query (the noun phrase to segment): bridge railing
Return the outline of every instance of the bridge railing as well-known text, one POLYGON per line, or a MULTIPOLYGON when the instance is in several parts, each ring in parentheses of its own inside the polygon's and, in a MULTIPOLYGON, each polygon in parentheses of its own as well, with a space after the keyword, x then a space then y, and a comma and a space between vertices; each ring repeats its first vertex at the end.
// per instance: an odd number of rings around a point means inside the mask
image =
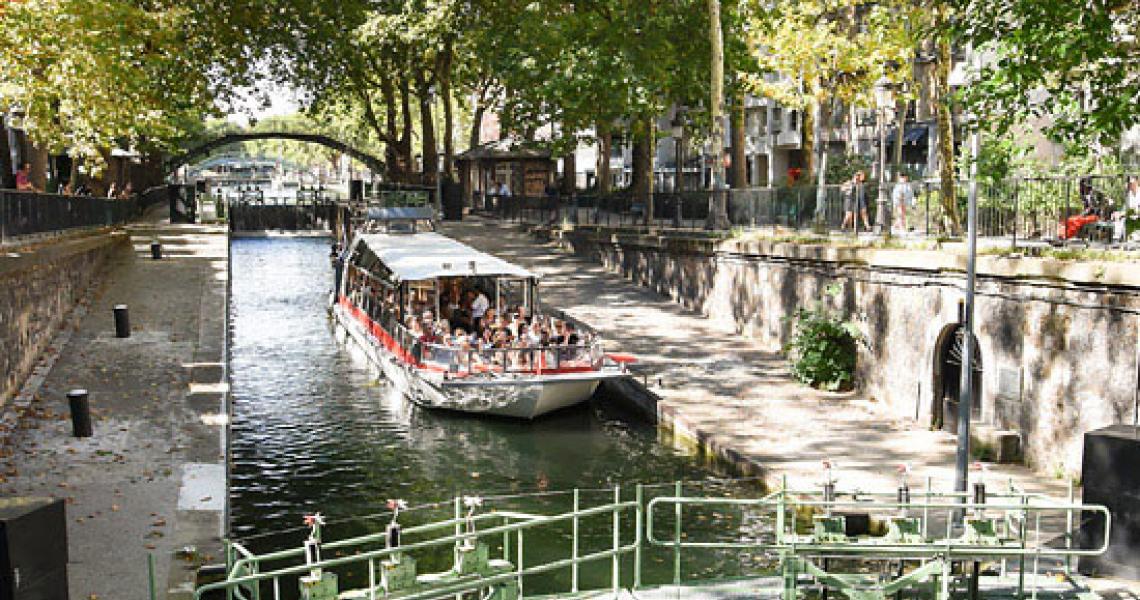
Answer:
POLYGON ((72 196, 11 190, 0 190, 0 242, 7 242, 22 236, 58 232, 76 228, 113 226, 127 222, 139 215, 139 205, 136 199, 122 200, 83 196, 72 196))

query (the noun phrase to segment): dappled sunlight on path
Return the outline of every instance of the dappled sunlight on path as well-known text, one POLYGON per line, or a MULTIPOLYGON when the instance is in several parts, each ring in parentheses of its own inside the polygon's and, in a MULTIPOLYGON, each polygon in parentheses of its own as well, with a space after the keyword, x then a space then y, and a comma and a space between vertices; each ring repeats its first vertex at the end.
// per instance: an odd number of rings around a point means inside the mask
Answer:
MULTIPOLYGON (((932 477, 936 489, 953 486, 955 440, 948 434, 925 430, 912 420, 886 414, 880 405, 855 393, 830 393, 808 388, 793 380, 782 356, 764 350, 734 331, 732 324, 704 317, 661 295, 608 272, 603 267, 535 239, 511 225, 476 219, 443 225, 445 233, 543 274, 542 303, 562 309, 597 328, 606 340, 607 350, 634 353, 650 390, 661 398, 658 411, 672 412, 677 426, 719 448, 735 451, 765 469, 771 480, 786 475, 794 486, 817 485, 823 478, 821 462, 829 458, 836 466, 840 488, 893 488, 897 483, 896 466, 908 462, 913 472, 912 486, 918 486, 924 477, 932 477)), ((1068 490, 1063 480, 1038 476, 1021 466, 990 465, 988 477, 992 483, 1012 479, 1018 486, 1062 497, 1068 490)))

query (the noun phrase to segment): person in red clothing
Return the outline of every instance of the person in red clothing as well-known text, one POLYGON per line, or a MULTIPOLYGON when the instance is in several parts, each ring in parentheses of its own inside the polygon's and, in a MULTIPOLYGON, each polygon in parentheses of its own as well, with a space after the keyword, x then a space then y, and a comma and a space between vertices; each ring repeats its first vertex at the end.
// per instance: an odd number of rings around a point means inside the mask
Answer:
POLYGON ((16 189, 22 191, 31 191, 36 192, 40 191, 31 183, 30 176, 31 167, 30 163, 24 162, 16 174, 16 189))

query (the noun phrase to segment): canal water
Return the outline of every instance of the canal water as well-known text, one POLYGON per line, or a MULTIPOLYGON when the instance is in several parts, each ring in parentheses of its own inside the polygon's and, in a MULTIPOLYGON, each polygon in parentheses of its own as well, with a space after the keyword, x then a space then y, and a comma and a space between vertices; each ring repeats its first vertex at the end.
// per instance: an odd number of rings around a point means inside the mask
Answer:
MULTIPOLYGON (((685 494, 756 495, 755 484, 724 480, 725 475, 659 442, 656 428, 600 400, 532 422, 481 418, 422 410, 392 393, 353 347, 337 340, 325 307, 332 279, 328 240, 311 238, 234 239, 232 243, 231 366, 233 404, 231 502, 231 535, 259 552, 299 546, 304 538, 303 515, 319 512, 327 519, 326 540, 380 531, 387 522, 385 500, 398 497, 419 508, 400 516, 403 524, 450 518, 456 495, 479 495, 487 498, 485 508, 561 512, 570 508, 570 489, 583 487, 582 505, 600 505, 613 497, 613 486, 622 486, 622 498, 633 499, 635 484, 659 484, 645 489, 645 497, 672 494, 674 481, 685 480, 685 494)), ((707 552, 683 562, 685 577, 746 567, 752 558, 738 552, 728 556, 707 552)), ((687 511, 714 536, 748 534, 748 516, 710 511, 687 511)), ((566 556, 569 546, 567 530, 536 540, 527 539, 527 563, 549 556, 566 556)), ((647 552, 643 563, 644 581, 671 581, 674 564, 668 552, 647 552)), ((566 590, 568 571, 527 579, 528 592, 566 590)), ((582 527, 591 543, 602 548, 612 541, 608 516, 582 527)), ((609 560, 582 570, 583 585, 609 582, 609 560)), ((421 564, 421 571, 447 569, 442 559, 421 564)), ((623 527, 623 544, 632 541, 632 522, 623 527)), ((633 566, 626 559, 623 580, 633 566)))

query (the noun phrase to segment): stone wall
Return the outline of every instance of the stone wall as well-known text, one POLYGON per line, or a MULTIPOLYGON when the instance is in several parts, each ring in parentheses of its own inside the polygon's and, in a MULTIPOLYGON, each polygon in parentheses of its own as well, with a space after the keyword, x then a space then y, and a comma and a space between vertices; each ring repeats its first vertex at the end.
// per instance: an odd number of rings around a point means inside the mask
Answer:
MULTIPOLYGON (((943 395, 955 396, 950 379, 958 379, 945 359, 955 338, 965 277, 965 257, 954 251, 844 249, 836 247, 613 234, 579 229, 562 237, 576 251, 713 319, 732 323, 739 332, 756 340, 765 349, 778 350, 787 342, 791 328, 787 319, 797 308, 823 299, 853 315, 865 335, 858 361, 857 381, 861 392, 885 404, 893 414, 914 420, 917 426, 932 426, 942 413, 943 395), (833 284, 839 295, 828 297, 822 291, 833 284)), ((1138 321, 1140 313, 1140 269, 1125 263, 1068 263, 1029 258, 1013 259, 979 257, 975 333, 981 358, 979 431, 1011 430, 1019 434, 1026 462, 1044 474, 1076 476, 1080 471, 1082 433, 1105 425, 1132 421, 1138 380, 1138 321)))
POLYGON ((129 251, 129 238, 124 234, 102 233, 75 239, 60 239, 27 250, 6 252, 0 258, 0 346, 3 350, 0 354, 0 411, 17 392, 41 354, 51 341, 109 256, 116 252, 129 251))

